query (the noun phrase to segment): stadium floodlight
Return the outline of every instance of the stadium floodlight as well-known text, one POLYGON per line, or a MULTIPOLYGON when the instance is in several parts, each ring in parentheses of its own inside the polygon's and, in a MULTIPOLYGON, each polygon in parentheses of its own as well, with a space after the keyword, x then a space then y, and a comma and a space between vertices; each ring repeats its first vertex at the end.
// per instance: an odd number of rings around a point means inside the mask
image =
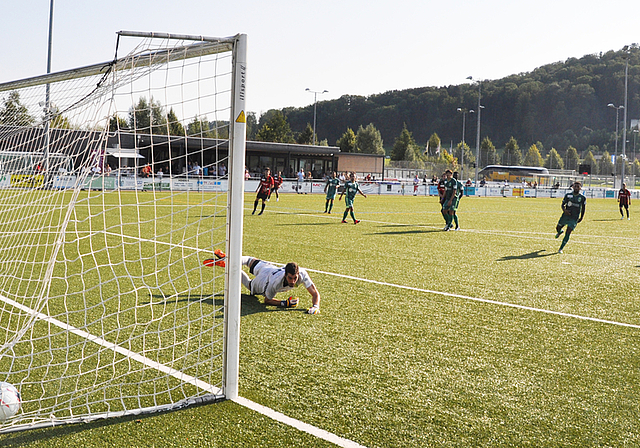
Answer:
POLYGON ((461 153, 461 180, 465 179, 464 178, 464 164, 465 140, 465 133, 466 117, 467 113, 474 113, 473 109, 469 110, 461 108, 457 108, 457 111, 462 113, 463 115, 462 139, 461 144, 462 142, 461 153))
MULTIPOLYGON (((481 96, 482 98, 481 89, 482 81, 477 79, 478 87, 478 95, 477 118, 477 123, 476 146, 476 160, 475 175, 474 186, 477 187, 478 185, 478 171, 480 163, 480 140, 481 110, 485 108, 481 104, 481 96)), ((473 81, 473 77, 470 76, 466 78, 473 81)))
POLYGON ((313 144, 315 147, 316 141, 316 113, 317 99, 317 95, 320 94, 328 93, 328 90, 318 91, 313 91, 308 88, 304 90, 314 94, 314 108, 313 129, 313 144))
POLYGON ((222 38, 119 31, 118 42, 127 39, 134 47, 128 55, 116 56, 107 62, 0 84, 0 164, 3 174, 0 178, 0 378, 16 386, 22 396, 22 410, 0 424, 0 432, 5 432, 180 408, 187 405, 238 396, 240 301, 246 123, 246 34, 222 38), (212 169, 222 162, 230 168, 224 176, 182 173, 191 164, 212 169), (202 265, 216 249, 226 252, 225 268, 202 265), (45 164, 45 122, 50 127, 49 164, 45 164), (43 115, 42 103, 53 106, 43 115), (137 170, 140 159, 146 170, 137 170))
MULTIPOLYGON (((623 117, 624 121, 623 130, 622 155, 623 160, 621 166, 621 183, 620 188, 622 188, 622 184, 625 183, 626 148, 627 115, 628 99, 628 71, 630 52, 630 48, 627 44, 622 49, 623 53, 623 57, 625 60, 625 80, 624 103, 624 112, 623 117)), ((615 183, 614 186, 615 189, 615 183)))
MULTIPOLYGON (((614 155, 616 159, 618 155, 618 147, 619 127, 619 113, 620 109, 626 109, 624 105, 616 106, 612 103, 609 103, 606 107, 612 108, 616 110, 616 117, 615 140, 615 146, 614 155)), ((614 161, 614 178, 613 182, 615 187, 616 165, 614 161)), ((623 178, 624 180, 624 173, 623 178)), ((624 141, 623 144, 624 146, 624 141)))

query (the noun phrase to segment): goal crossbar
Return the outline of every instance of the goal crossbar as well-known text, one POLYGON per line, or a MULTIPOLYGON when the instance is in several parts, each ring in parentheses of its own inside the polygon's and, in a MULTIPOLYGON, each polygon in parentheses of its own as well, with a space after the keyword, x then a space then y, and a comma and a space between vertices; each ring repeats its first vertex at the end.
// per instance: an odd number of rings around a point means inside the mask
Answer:
MULTIPOLYGON (((81 67, 4 83, 0 83, 0 92, 8 91, 92 76, 104 74, 111 70, 118 71, 163 64, 179 60, 205 56, 225 52, 232 50, 236 37, 230 38, 198 38, 194 36, 191 40, 202 40, 202 43, 187 45, 169 50, 159 50, 141 54, 134 58, 128 57, 81 67)), ((181 38, 177 35, 156 33, 136 33, 145 36, 151 35, 155 38, 163 38, 170 39, 181 38)), ((135 32, 126 32, 125 36, 135 36, 135 32)))

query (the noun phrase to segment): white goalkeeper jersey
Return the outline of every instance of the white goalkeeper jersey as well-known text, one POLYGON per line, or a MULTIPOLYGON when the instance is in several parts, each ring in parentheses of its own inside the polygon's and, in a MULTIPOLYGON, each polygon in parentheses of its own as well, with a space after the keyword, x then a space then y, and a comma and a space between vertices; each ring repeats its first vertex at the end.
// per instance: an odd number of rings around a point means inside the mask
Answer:
MULTIPOLYGON (((251 281, 251 293, 254 295, 262 295, 269 299, 273 299, 277 293, 288 291, 294 288, 288 285, 285 280, 285 267, 277 267, 261 260, 254 268, 255 277, 251 281)), ((307 289, 314 284, 307 272, 303 268, 299 268, 299 272, 298 279, 295 286, 304 285, 307 289)))

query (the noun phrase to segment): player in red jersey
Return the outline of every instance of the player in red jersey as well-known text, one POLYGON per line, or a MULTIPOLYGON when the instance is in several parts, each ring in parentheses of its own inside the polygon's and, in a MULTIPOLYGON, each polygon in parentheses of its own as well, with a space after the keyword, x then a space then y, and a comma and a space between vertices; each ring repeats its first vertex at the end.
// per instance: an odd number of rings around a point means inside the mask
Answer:
POLYGON ((270 168, 265 167, 264 172, 257 189, 257 195, 255 200, 252 214, 255 214, 259 199, 262 200, 262 210, 257 214, 261 215, 264 210, 266 202, 269 196, 274 185, 274 180, 270 173, 270 168))
POLYGON ((269 195, 269 200, 270 198, 272 193, 275 192, 276 196, 276 201, 279 201, 279 189, 283 182, 282 173, 279 171, 277 175, 273 177, 274 183, 273 188, 271 191, 269 195))
POLYGON ((624 219, 623 207, 626 209, 626 215, 628 220, 630 220, 629 213, 629 207, 630 203, 631 195, 630 191, 626 187, 626 183, 623 183, 621 188, 618 193, 619 210, 621 215, 621 219, 624 219))

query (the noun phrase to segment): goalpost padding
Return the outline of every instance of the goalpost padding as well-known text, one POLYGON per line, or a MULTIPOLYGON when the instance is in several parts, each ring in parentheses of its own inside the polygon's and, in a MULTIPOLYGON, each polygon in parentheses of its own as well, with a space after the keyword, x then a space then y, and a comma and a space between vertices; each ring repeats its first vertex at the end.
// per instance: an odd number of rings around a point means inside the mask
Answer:
POLYGON ((22 411, 0 427, 6 431, 174 408, 197 402, 237 396, 240 302, 240 284, 245 137, 246 35, 220 39, 177 35, 120 32, 119 45, 134 38, 135 44, 127 56, 109 62, 0 85, 0 378, 17 386, 23 397, 22 411), (216 248, 227 251, 226 269, 202 266, 216 248), (229 168, 226 175, 217 176, 221 164, 229 168))

